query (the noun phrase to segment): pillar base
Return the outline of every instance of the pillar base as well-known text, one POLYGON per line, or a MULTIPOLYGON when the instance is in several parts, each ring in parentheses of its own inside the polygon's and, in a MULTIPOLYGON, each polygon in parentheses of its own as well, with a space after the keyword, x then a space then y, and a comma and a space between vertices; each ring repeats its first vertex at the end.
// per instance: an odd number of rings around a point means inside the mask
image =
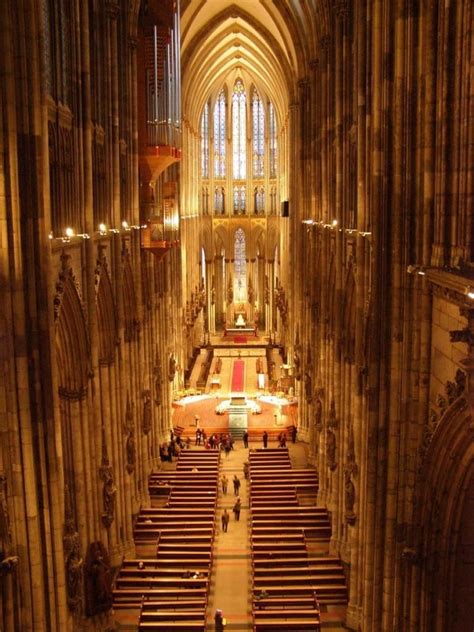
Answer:
POLYGON ((362 629, 361 623, 362 621, 362 608, 358 606, 353 605, 349 603, 348 607, 347 607, 345 620, 344 622, 347 629, 357 631, 362 629))

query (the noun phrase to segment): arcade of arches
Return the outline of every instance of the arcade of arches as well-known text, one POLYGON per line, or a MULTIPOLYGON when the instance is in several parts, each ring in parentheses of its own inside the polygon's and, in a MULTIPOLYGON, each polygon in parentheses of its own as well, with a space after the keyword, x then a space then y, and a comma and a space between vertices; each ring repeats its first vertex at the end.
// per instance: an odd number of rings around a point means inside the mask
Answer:
MULTIPOLYGON (((176 423, 176 402, 191 392, 226 399, 233 380, 230 357, 243 358, 247 373, 257 365, 264 377, 246 395, 276 395, 290 402, 298 432, 298 448, 318 475, 317 505, 326 508, 332 525, 326 553, 339 559, 348 593, 340 625, 360 632, 470 632, 474 627, 474 255, 473 167, 474 161, 473 3, 468 0, 180 0, 3 0, 0 13, 0 630, 43 631, 134 629, 119 627, 112 606, 113 579, 124 559, 137 557, 133 528, 143 507, 150 507, 149 475, 163 468, 159 449, 176 423)), ((275 433, 278 414, 269 413, 268 430, 275 433)), ((195 418, 191 403, 184 418, 195 418)), ((183 422, 184 436, 195 432, 183 422)))

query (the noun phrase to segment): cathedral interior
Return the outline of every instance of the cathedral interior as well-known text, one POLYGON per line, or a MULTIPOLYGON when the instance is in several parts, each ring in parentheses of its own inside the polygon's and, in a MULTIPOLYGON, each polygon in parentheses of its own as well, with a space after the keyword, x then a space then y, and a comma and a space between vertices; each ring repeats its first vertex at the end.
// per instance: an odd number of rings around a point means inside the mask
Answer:
POLYGON ((347 629, 362 632, 472 632, 474 624, 474 4, 468 0, 2 0, 0 8, 0 631, 205 630, 285 631, 347 629), (242 517, 221 488, 221 476, 242 478, 242 517), (233 513, 226 536, 220 524, 224 507, 233 513), (197 430, 212 436, 211 445, 194 445, 197 430), (235 450, 215 450, 214 437, 225 446, 235 438, 235 450))

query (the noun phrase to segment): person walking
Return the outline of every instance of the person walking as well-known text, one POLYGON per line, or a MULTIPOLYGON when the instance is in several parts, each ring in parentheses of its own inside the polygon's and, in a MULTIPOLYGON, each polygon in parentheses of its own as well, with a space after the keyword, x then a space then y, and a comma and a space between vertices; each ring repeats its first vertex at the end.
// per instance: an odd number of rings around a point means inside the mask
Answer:
POLYGON ((218 609, 219 610, 216 610, 214 621, 215 621, 215 631, 218 632, 222 632, 224 631, 225 623, 225 617, 224 619, 222 610, 218 609))
POLYGON ((238 475, 234 475, 233 483, 234 489, 234 495, 237 496, 239 495, 240 483, 241 485, 239 478, 236 476, 238 475))
POLYGON ((243 435, 243 438, 244 448, 248 448, 248 432, 246 429, 243 435))
POLYGON ((221 480, 223 494, 227 494, 228 482, 228 480, 225 474, 223 474, 221 480))
POLYGON ((239 521, 240 517, 241 505, 241 501, 239 497, 238 497, 234 505, 233 510, 236 522, 237 521, 239 521))
POLYGON ((243 465, 243 469, 244 475, 246 480, 249 480, 249 463, 247 460, 243 465))
POLYGON ((296 442, 297 434, 297 428, 295 424, 292 426, 291 433, 292 442, 293 444, 296 442))
POLYGON ((227 532, 229 520, 231 518, 230 517, 226 507, 221 517, 222 527, 223 532, 227 532))
POLYGON ((266 448, 267 448, 268 444, 268 434, 266 430, 265 430, 263 434, 263 447, 266 448))

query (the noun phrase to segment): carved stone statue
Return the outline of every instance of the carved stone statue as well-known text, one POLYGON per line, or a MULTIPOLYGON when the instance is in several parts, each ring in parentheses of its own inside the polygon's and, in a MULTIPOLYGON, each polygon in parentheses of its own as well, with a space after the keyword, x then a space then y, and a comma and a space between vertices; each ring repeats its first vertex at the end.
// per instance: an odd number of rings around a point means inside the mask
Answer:
POLYGON ((215 276, 213 276, 212 279, 212 284, 211 288, 210 299, 211 305, 214 305, 216 300, 216 295, 215 280, 215 276))
POLYGON ((87 616, 93 616, 105 612, 111 608, 112 604, 112 572, 107 551, 101 541, 91 543, 88 551, 86 563, 86 612, 87 616))
POLYGON ((345 488, 344 492, 345 504, 345 514, 346 522, 351 525, 355 524, 356 517, 353 510, 355 502, 355 487, 352 481, 351 474, 347 469, 344 473, 344 484, 345 488))
POLYGON ((65 517, 63 541, 63 545, 65 560, 66 588, 66 594, 67 604, 70 610, 77 614, 81 612, 83 600, 83 571, 84 561, 80 553, 80 548, 79 535, 76 529, 75 524, 71 495, 67 484, 65 487, 65 517))
POLYGON ((334 432, 329 428, 326 435, 326 452, 327 464, 330 470, 333 471, 335 470, 337 466, 335 458, 336 450, 336 438, 334 432))
POLYGON ((252 305, 254 302, 254 291, 250 275, 249 276, 247 289, 248 299, 248 303, 252 305))
POLYGON ((172 354, 169 360, 168 374, 168 378, 171 383, 174 379, 176 374, 177 368, 177 363, 173 355, 172 354))
POLYGON ((136 460, 136 446, 134 432, 134 428, 133 426, 126 443, 126 449, 127 463, 126 468, 128 473, 131 474, 135 470, 136 460))
POLYGON ((233 288, 232 279, 229 275, 229 279, 227 291, 227 303, 230 305, 233 301, 234 296, 233 293, 233 288))
POLYGON ((153 370, 153 388, 154 402, 156 406, 160 406, 162 399, 162 391, 161 393, 162 385, 162 373, 160 359, 158 350, 155 355, 155 360, 153 370))
POLYGON ((321 432, 323 428, 322 419, 322 403, 320 399, 318 398, 316 402, 315 413, 315 425, 317 432, 321 432))
POLYGON ((136 458, 135 431, 135 426, 133 418, 133 406, 128 393, 127 394, 127 403, 125 421, 124 430, 128 437, 126 441, 126 468, 128 473, 130 474, 135 470, 136 458))
POLYGON ((77 532, 71 537, 71 549, 67 554, 65 567, 66 573, 66 583, 67 603, 70 610, 77 613, 81 611, 82 607, 83 575, 83 571, 84 561, 80 554, 79 536, 77 532))
POLYGON ((103 498, 102 524, 107 528, 111 525, 115 517, 115 513, 117 489, 114 483, 112 468, 109 461, 107 450, 105 435, 105 431, 103 429, 102 440, 102 464, 99 470, 99 475, 104 484, 102 492, 103 498))
POLYGON ((152 425, 152 411, 151 394, 149 390, 144 390, 142 394, 143 396, 143 413, 142 426, 143 432, 146 436, 151 431, 152 425))
POLYGON ((299 381, 301 380, 301 361, 299 353, 299 351, 295 349, 293 361, 294 367, 294 371, 295 379, 299 381))

